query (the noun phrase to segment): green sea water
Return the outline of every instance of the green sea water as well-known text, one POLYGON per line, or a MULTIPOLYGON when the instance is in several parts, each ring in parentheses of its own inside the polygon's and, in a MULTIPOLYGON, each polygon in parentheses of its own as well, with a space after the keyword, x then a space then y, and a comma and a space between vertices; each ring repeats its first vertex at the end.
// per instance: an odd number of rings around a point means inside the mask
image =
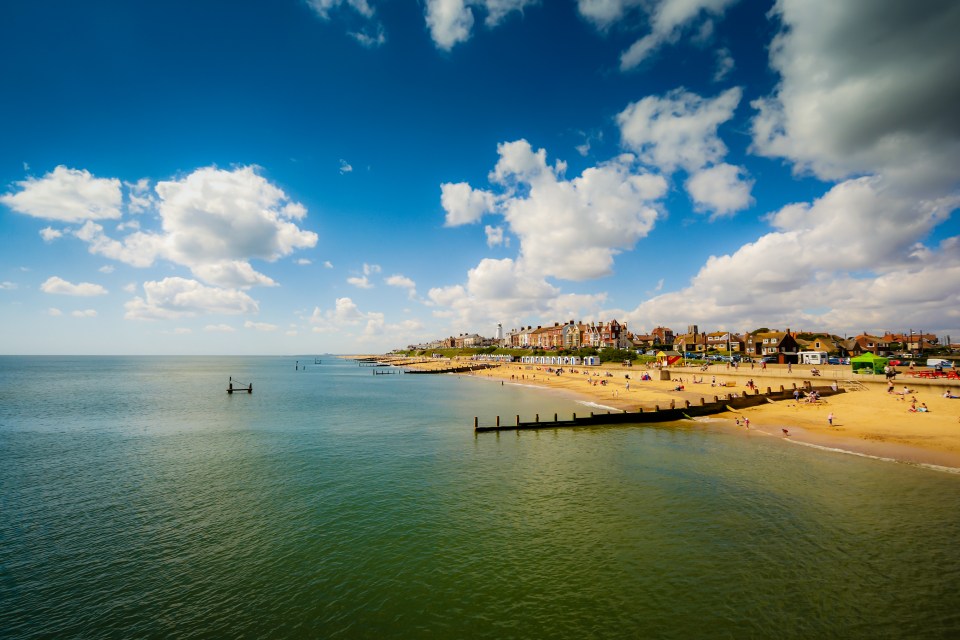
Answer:
POLYGON ((592 410, 553 393, 461 377, 382 375, 332 357, 270 358, 0 357, 0 638, 288 638, 954 638, 960 636, 960 477, 949 473, 793 446, 781 439, 730 433, 707 422, 473 435, 472 422, 592 410), (228 377, 254 383, 254 394, 225 394, 228 377))

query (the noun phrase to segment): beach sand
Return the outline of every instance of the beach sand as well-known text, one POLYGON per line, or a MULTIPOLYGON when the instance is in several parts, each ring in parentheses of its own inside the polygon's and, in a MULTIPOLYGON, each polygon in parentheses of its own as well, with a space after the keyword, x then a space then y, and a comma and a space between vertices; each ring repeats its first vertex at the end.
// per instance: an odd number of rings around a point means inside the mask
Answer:
MULTIPOLYGON (((669 367, 670 381, 660 381, 658 370, 644 366, 626 367, 608 364, 598 367, 566 367, 563 375, 547 372, 547 366, 512 363, 468 374, 481 378, 565 391, 576 395, 582 401, 625 411, 651 410, 658 405, 664 408, 674 399, 679 406, 686 400, 698 405, 702 397, 708 402, 733 392, 742 393, 747 390, 746 384, 751 378, 760 390, 801 387, 808 381, 816 386, 828 385, 835 381, 842 387, 851 386, 858 389, 824 399, 814 405, 805 402, 783 401, 714 416, 710 424, 744 431, 743 418, 749 418, 750 430, 792 440, 796 443, 911 463, 953 468, 960 472, 960 399, 943 398, 945 389, 960 396, 960 380, 918 380, 902 374, 897 377, 895 391, 901 392, 905 384, 915 392, 905 395, 888 393, 884 376, 854 376, 847 366, 821 366, 821 377, 811 377, 809 367, 794 366, 788 373, 786 365, 769 365, 764 371, 758 364, 751 370, 749 364, 733 369, 724 364, 714 364, 704 371, 697 367, 669 367), (908 411, 912 398, 927 405, 929 411, 915 413, 908 411), (640 381, 643 372, 649 372, 655 380, 640 381), (674 390, 682 378, 684 391, 674 390), (833 426, 828 423, 830 413, 834 415, 833 426), (606 385, 591 383, 605 379, 606 385)), ((452 365, 450 360, 409 366, 433 368, 452 365)), ((492 421, 495 416, 480 416, 481 424, 492 421)))

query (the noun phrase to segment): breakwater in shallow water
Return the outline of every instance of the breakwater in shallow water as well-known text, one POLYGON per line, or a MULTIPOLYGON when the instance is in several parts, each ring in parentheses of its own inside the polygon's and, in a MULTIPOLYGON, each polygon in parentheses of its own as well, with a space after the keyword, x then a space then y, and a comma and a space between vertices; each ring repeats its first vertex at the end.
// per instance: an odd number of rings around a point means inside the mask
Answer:
MULTIPOLYGON (((685 419, 708 416, 757 406, 769 402, 792 400, 797 386, 788 389, 781 385, 778 391, 773 391, 768 387, 765 393, 761 394, 758 388, 753 394, 729 394, 723 397, 713 395, 713 401, 707 402, 703 397, 698 405, 685 400, 683 406, 678 407, 675 401, 671 401, 669 407, 655 406, 652 411, 639 410, 635 412, 610 412, 598 414, 592 412, 586 416, 577 416, 575 412, 570 419, 559 420, 559 414, 554 413, 553 420, 540 421, 539 413, 533 421, 522 421, 517 413, 513 424, 502 424, 498 415, 495 425, 480 425, 478 416, 474 418, 474 428, 475 432, 506 431, 524 429, 543 429, 624 424, 643 424, 673 422, 685 419)), ((814 393, 822 397, 845 393, 844 389, 830 386, 816 387, 806 385, 800 388, 805 394, 814 393)))

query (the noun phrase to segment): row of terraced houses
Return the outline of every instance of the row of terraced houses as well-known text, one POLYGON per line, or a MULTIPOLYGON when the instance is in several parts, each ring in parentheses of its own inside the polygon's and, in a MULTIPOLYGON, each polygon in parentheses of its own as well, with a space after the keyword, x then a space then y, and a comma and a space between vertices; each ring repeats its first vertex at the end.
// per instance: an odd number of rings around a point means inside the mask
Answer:
POLYGON ((893 352, 921 352, 941 347, 936 335, 921 332, 893 333, 877 336, 865 333, 849 338, 821 332, 781 330, 763 330, 739 333, 724 331, 701 332, 697 325, 689 325, 685 333, 677 334, 670 328, 659 326, 648 333, 635 334, 629 331, 626 323, 614 319, 608 322, 559 322, 546 326, 528 326, 506 332, 498 325, 496 337, 485 338, 475 334, 461 334, 419 345, 409 345, 409 349, 465 348, 492 346, 517 349, 574 350, 582 347, 632 349, 639 351, 670 351, 682 354, 702 354, 717 352, 754 358, 774 355, 788 362, 798 351, 822 351, 843 357, 859 355, 868 352, 878 355, 887 355, 893 352))

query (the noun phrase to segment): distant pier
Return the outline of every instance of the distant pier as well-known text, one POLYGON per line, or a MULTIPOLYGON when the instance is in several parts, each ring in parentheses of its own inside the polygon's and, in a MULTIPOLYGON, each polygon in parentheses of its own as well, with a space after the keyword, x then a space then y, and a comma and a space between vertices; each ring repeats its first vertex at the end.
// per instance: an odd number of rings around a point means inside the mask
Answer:
MULTIPOLYGON (((496 416, 496 425, 479 426, 479 417, 474 418, 474 432, 504 431, 593 426, 621 424, 643 424, 678 421, 738 410, 761 405, 766 403, 794 399, 794 392, 797 388, 795 384, 793 388, 785 389, 782 385, 779 391, 773 391, 768 387, 766 393, 761 394, 758 388, 753 394, 731 395, 724 397, 714 396, 712 402, 707 402, 705 398, 700 398, 700 404, 693 404, 686 400, 681 407, 673 399, 668 407, 661 408, 658 404, 653 410, 597 414, 592 412, 587 416, 578 416, 574 413, 570 420, 560 420, 557 413, 553 414, 552 420, 541 420, 538 413, 533 421, 521 421, 518 414, 513 424, 501 424, 500 416, 496 416)), ((800 388, 805 394, 816 392, 820 398, 845 393, 842 388, 804 386, 800 388)))

